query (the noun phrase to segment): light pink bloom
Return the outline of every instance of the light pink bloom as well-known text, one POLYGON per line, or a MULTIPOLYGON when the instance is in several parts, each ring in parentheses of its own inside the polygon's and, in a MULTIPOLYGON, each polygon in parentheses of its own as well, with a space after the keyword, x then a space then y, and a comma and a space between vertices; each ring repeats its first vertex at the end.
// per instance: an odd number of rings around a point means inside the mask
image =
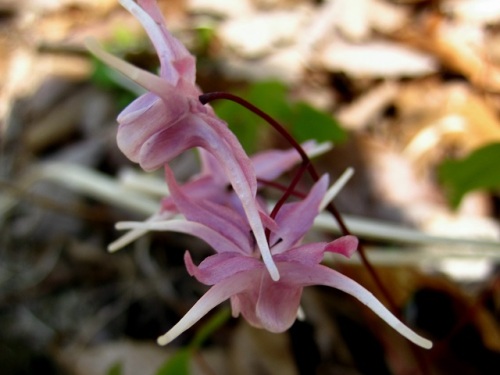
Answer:
POLYGON ((332 242, 300 244, 302 238, 312 225, 317 214, 328 185, 328 176, 324 176, 315 185, 306 198, 297 202, 285 204, 280 210, 274 220, 268 217, 265 221, 271 231, 269 239, 272 255, 281 276, 279 281, 272 280, 254 247, 253 238, 250 234, 250 228, 245 219, 227 207, 222 207, 211 202, 190 200, 176 184, 170 171, 166 170, 167 179, 172 195, 177 203, 179 209, 188 219, 183 228, 181 221, 174 226, 165 222, 164 230, 176 230, 194 235, 204 240, 216 250, 217 254, 208 257, 197 267, 193 262, 188 251, 185 255, 187 271, 201 282, 212 286, 178 323, 157 341, 164 346, 189 328, 216 306, 230 298, 234 317, 241 313, 251 325, 263 328, 273 332, 282 332, 292 325, 297 315, 303 287, 313 285, 323 285, 333 287, 352 295, 366 305, 401 334, 416 344, 429 349, 432 344, 412 331, 395 317, 369 292, 359 284, 345 276, 321 264, 325 252, 333 252, 348 256, 355 252, 358 242, 354 236, 344 236, 332 242))
POLYGON ((119 126, 117 138, 119 147, 126 156, 146 170, 153 170, 162 166, 188 149, 198 147, 210 153, 222 167, 226 175, 241 203, 264 261, 273 279, 278 280, 279 275, 270 253, 256 200, 257 181, 251 162, 233 133, 228 129, 227 124, 216 116, 210 107, 199 102, 198 97, 201 93, 195 82, 195 59, 178 40, 173 37, 167 30, 155 0, 139 0, 137 4, 131 0, 120 0, 121 4, 135 16, 147 32, 158 54, 161 66, 159 76, 139 69, 107 53, 98 47, 95 42, 90 41, 86 44, 95 55, 145 88, 149 91, 131 103, 118 117, 119 126))

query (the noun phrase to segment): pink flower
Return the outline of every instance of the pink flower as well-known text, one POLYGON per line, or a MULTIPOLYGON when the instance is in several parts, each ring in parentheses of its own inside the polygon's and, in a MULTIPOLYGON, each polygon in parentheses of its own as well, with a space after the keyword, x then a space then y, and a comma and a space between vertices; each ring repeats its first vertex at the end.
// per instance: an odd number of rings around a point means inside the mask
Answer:
MULTIPOLYGON (((424 347, 430 347, 432 343, 417 335, 397 319, 370 293, 354 281, 320 264, 325 252, 335 252, 349 257, 356 249, 358 241, 354 236, 344 236, 332 242, 301 244, 302 239, 313 223, 314 219, 324 205, 328 176, 323 176, 303 200, 283 205, 277 212, 268 215, 264 206, 257 198, 257 169, 263 175, 273 177, 284 167, 279 163, 266 170, 271 154, 255 159, 255 169, 236 138, 223 121, 216 117, 212 109, 199 101, 200 90, 195 83, 195 59, 176 38, 172 37, 166 28, 161 14, 154 0, 119 0, 139 20, 148 34, 158 54, 161 66, 159 76, 139 69, 105 52, 92 42, 87 43, 94 54, 145 88, 148 92, 131 103, 119 116, 118 145, 125 155, 146 170, 152 170, 163 166, 173 200, 164 202, 164 209, 171 207, 184 216, 185 220, 173 219, 145 224, 144 228, 167 230, 191 234, 204 240, 215 249, 216 254, 208 257, 198 267, 194 264, 189 253, 185 253, 185 262, 189 273, 211 288, 175 326, 157 341, 161 344, 166 344, 190 327, 208 312, 223 301, 230 299, 234 316, 242 314, 252 325, 276 332, 284 331, 292 324, 297 314, 303 287, 311 285, 326 285, 345 291, 364 303, 389 324, 410 340, 424 347), (205 159, 204 170, 197 180, 193 180, 181 189, 167 163, 190 148, 200 148, 205 159), (229 181, 234 193, 220 194, 229 181)), ((288 156, 282 160, 288 162, 288 156)))
POLYGON ((268 216, 264 221, 271 230, 269 241, 273 258, 281 276, 279 281, 272 280, 254 247, 249 225, 246 220, 228 207, 205 201, 195 201, 187 197, 176 183, 171 172, 167 169, 166 177, 172 194, 180 211, 188 218, 187 222, 175 221, 165 222, 164 230, 172 230, 192 234, 204 240, 218 252, 207 258, 198 266, 194 264, 189 253, 184 254, 188 272, 201 282, 212 286, 178 323, 157 341, 164 346, 189 328, 216 306, 230 298, 234 317, 240 314, 252 325, 274 332, 281 332, 289 328, 296 318, 303 288, 312 285, 325 285, 344 291, 361 301, 401 334, 413 342, 425 348, 430 348, 432 344, 412 331, 389 312, 371 293, 351 279, 321 264, 325 251, 350 256, 355 252, 358 242, 354 236, 345 236, 329 243, 313 243, 301 245, 301 240, 312 225, 321 205, 327 189, 328 179, 326 175, 319 180, 304 200, 283 205, 274 220, 268 216))
POLYGON ((209 106, 202 105, 198 99, 201 92, 195 83, 195 59, 178 40, 173 37, 167 30, 155 0, 139 0, 137 4, 131 0, 120 0, 121 4, 135 16, 147 32, 158 54, 161 67, 159 76, 139 69, 103 51, 95 42, 89 41, 86 46, 97 56, 145 88, 149 91, 131 103, 118 117, 119 126, 117 138, 118 146, 129 159, 140 164, 146 170, 153 170, 164 165, 186 150, 197 147, 205 150, 213 156, 221 166, 241 203, 264 261, 273 279, 278 280, 279 274, 271 256, 256 199, 257 181, 252 165, 237 139, 228 128, 226 123, 217 117, 209 106))

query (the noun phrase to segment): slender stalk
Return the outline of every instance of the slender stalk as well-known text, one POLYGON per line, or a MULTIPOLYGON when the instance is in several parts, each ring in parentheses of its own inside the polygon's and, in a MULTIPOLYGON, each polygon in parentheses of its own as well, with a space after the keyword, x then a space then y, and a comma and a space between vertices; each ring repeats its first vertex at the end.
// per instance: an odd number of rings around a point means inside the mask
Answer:
POLYGON ((298 183, 302 177, 304 173, 308 166, 303 163, 295 175, 292 181, 285 191, 281 198, 278 201, 275 205, 270 215, 270 217, 274 219, 282 206, 293 193, 298 183))
MULTIPOLYGON (((257 181, 262 184, 266 186, 280 190, 284 192, 288 190, 288 186, 278 183, 277 182, 259 178, 258 177, 257 181)), ((307 196, 304 193, 294 190, 290 192, 290 195, 292 195, 300 199, 303 199, 307 196)))
MULTIPOLYGON (((296 173, 292 181, 289 186, 285 189, 283 194, 281 198, 277 202, 274 207, 270 215, 271 218, 274 219, 278 213, 281 208, 288 199, 293 194, 298 183, 301 179, 304 173, 307 168, 307 164, 303 163, 299 169, 296 173)), ((266 227, 266 236, 269 242, 270 234, 270 229, 266 227)))

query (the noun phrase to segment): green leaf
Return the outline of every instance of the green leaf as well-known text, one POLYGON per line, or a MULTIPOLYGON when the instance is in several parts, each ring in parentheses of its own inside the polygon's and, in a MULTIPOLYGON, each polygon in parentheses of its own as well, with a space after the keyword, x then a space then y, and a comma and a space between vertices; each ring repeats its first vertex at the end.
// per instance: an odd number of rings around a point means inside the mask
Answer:
POLYGON ((181 348, 160 367, 155 375, 189 375, 189 365, 192 353, 192 349, 188 348, 181 348))
POLYGON ((500 188, 500 143, 494 143, 476 150, 468 156, 460 160, 448 160, 443 162, 437 171, 441 182, 445 188, 452 206, 457 207, 466 193, 476 190, 495 190, 500 188))
POLYGON ((121 375, 123 372, 123 366, 121 362, 117 362, 111 366, 106 373, 106 375, 121 375))
POLYGON ((117 86, 115 82, 110 79, 110 73, 112 69, 98 59, 92 56, 93 70, 92 74, 90 78, 93 83, 102 88, 107 89, 113 89, 117 86))
POLYGON ((267 81, 265 82, 259 82, 249 86, 248 90, 244 93, 243 97, 251 103, 278 120, 283 118, 291 113, 289 102, 287 96, 287 88, 283 83, 276 81, 267 81))
POLYGON ((288 121, 292 134, 296 139, 297 141, 302 142, 307 140, 314 139, 320 142, 330 141, 338 144, 346 141, 347 137, 346 133, 334 119, 332 116, 324 112, 320 111, 306 103, 300 102, 293 105, 293 115, 288 121))
POLYGON ((246 152, 251 154, 257 151, 257 139, 260 127, 255 122, 255 115, 243 108, 242 108, 236 104, 229 101, 218 101, 213 104, 213 107, 218 117, 224 120, 228 123, 230 129, 236 136, 246 152))
POLYGON ((197 331, 195 336, 189 345, 191 348, 196 349, 200 347, 212 334, 227 322, 231 315, 229 308, 222 308, 215 314, 201 327, 197 331))
POLYGON ((108 44, 111 46, 114 51, 128 51, 145 48, 149 43, 145 37, 144 33, 138 33, 134 31, 125 22, 120 24, 116 25, 112 31, 112 37, 108 44))
MULTIPOLYGON (((265 121, 247 109, 229 101, 218 101, 213 103, 213 107, 217 115, 221 118, 225 120, 242 145, 244 149, 248 154, 252 154, 259 150, 260 137, 268 133, 270 129, 265 121)), ((283 83, 272 81, 256 83, 234 93, 243 98, 279 121, 291 117, 291 110, 286 98, 287 88, 283 83)))
POLYGON ((207 54, 215 36, 215 29, 209 25, 205 24, 206 25, 199 26, 196 30, 195 28, 196 34, 195 47, 197 58, 197 60, 202 56, 207 54))

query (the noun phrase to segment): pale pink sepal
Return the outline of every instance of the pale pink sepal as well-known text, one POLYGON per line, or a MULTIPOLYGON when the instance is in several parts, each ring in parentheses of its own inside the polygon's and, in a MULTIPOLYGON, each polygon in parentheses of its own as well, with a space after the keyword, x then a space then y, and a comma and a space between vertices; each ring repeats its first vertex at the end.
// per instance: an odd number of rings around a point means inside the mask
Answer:
POLYGON ((221 281, 226 278, 230 277, 239 272, 258 269, 264 269, 260 260, 250 257, 242 257, 235 253, 223 252, 207 257, 197 267, 193 262, 189 251, 186 251, 184 257, 185 264, 189 274, 194 277, 199 281, 207 285, 213 285, 221 281))
POLYGON ((338 289, 351 295, 364 304, 400 334, 415 344, 429 350, 432 346, 432 342, 417 334, 398 319, 371 293, 355 281, 340 273, 323 265, 311 266, 302 265, 299 267, 288 265, 286 270, 280 267, 282 274, 293 278, 294 282, 298 283, 304 286, 315 285, 323 285, 338 289))
POLYGON ((166 345, 192 326, 216 306, 228 299, 233 295, 240 293, 243 290, 249 287, 253 282, 252 272, 243 272, 228 278, 213 286, 205 293, 181 319, 179 322, 166 333, 158 338, 157 341, 159 345, 166 345))

